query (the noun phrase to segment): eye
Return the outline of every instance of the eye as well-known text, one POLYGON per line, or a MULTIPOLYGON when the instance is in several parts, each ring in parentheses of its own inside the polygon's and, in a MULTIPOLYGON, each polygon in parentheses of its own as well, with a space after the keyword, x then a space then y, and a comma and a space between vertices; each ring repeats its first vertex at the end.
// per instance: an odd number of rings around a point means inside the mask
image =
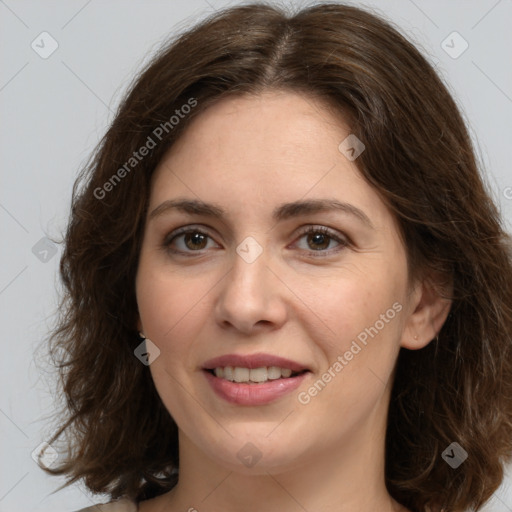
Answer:
MULTIPOLYGON (((348 239, 344 236, 335 231, 323 226, 309 226, 300 233, 299 240, 305 240, 306 248, 303 243, 298 243, 299 248, 310 253, 317 253, 313 256, 318 257, 326 256, 334 252, 338 252, 350 244, 348 239)), ((208 233, 196 227, 191 226, 187 226, 174 231, 165 237, 163 244, 164 248, 169 251, 176 254, 187 254, 196 253, 201 254, 202 251, 214 248, 219 246, 213 240, 208 233)))
POLYGON ((317 253, 315 256, 323 256, 332 252, 337 252, 349 245, 348 240, 343 236, 332 230, 323 226, 311 226, 301 232, 300 240, 305 239, 307 247, 300 247, 301 249, 312 252, 317 253), (333 241, 336 245, 332 247, 333 241))
POLYGON ((174 253, 183 253, 198 252, 212 247, 208 246, 208 242, 213 240, 208 234, 198 228, 190 227, 184 227, 186 228, 181 228, 173 232, 166 237, 163 244, 166 249, 174 253))

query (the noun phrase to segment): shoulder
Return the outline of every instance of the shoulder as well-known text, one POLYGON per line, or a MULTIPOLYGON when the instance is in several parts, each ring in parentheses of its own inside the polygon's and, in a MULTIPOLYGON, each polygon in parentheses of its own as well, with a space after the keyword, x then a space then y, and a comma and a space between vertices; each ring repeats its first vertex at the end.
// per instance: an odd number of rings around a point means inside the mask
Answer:
POLYGON ((137 512, 138 508, 136 503, 130 500, 126 499, 122 499, 103 504, 95 505, 75 511, 76 512, 137 512))

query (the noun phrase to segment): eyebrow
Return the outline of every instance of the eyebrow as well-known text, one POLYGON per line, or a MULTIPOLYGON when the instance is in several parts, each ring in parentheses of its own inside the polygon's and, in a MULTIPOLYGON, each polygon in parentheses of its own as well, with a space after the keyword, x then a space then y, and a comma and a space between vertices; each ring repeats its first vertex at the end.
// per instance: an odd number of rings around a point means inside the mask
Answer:
MULTIPOLYGON (((333 211, 339 211, 357 218, 370 228, 375 229, 369 217, 361 210, 353 205, 339 201, 335 199, 313 199, 309 200, 302 200, 283 204, 275 208, 272 214, 272 218, 276 221, 281 221, 296 217, 317 213, 333 211)), ((178 198, 165 201, 155 208, 149 215, 149 220, 153 219, 174 210, 189 214, 221 219, 225 217, 226 213, 220 206, 195 199, 190 199, 178 198)))

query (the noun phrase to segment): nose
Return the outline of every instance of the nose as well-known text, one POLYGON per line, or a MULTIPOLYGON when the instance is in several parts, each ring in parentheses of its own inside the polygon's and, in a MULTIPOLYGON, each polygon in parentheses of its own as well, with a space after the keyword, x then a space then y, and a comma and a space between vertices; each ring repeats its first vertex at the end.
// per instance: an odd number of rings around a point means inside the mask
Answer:
POLYGON ((283 325, 287 317, 286 287, 275 271, 270 268, 271 264, 265 250, 255 261, 248 262, 237 253, 233 256, 234 261, 231 269, 221 282, 215 306, 215 315, 217 323, 223 328, 232 330, 248 335, 263 331, 277 329, 283 325))

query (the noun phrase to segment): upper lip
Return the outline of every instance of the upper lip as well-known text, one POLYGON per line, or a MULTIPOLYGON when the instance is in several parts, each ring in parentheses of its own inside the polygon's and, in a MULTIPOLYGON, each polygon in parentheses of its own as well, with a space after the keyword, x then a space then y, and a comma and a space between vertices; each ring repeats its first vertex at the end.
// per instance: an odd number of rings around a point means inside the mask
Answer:
POLYGON ((239 367, 252 369, 266 367, 275 367, 291 369, 294 372, 300 372, 308 369, 306 366, 300 363, 281 357, 263 353, 248 355, 228 354, 213 358, 207 361, 203 364, 203 369, 208 370, 212 370, 218 367, 239 367))

